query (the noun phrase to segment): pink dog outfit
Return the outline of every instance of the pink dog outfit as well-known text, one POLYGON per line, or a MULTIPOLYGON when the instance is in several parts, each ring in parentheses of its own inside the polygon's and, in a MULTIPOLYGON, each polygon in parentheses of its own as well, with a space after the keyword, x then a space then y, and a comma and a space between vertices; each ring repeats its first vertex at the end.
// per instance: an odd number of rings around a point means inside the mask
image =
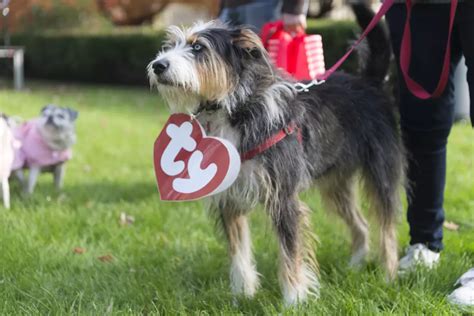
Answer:
POLYGON ((45 142, 39 131, 39 119, 28 121, 18 126, 13 129, 13 135, 21 144, 20 148, 16 149, 12 170, 16 170, 21 168, 34 166, 35 167, 45 167, 64 162, 72 158, 72 150, 68 149, 61 151, 56 151, 50 148, 45 142))

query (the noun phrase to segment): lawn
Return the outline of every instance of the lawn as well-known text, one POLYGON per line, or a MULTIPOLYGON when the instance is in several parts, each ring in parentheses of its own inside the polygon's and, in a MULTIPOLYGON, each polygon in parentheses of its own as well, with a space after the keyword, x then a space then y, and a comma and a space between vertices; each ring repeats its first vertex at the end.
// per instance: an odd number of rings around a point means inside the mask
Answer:
MULTIPOLYGON (((320 242, 317 254, 321 269, 321 299, 294 309, 284 309, 277 281, 277 249, 271 226, 261 208, 252 213, 251 223, 258 270, 262 275, 262 287, 254 299, 234 301, 229 290, 228 273, 229 264, 223 239, 215 231, 200 202, 172 203, 160 202, 155 182, 152 164, 152 145, 168 114, 158 95, 145 88, 73 85, 35 82, 25 91, 0 90, 0 110, 27 118, 35 116, 43 105, 50 103, 72 106, 80 111, 77 127, 78 142, 74 149, 74 158, 68 165, 64 189, 59 194, 53 190, 51 175, 42 175, 34 195, 29 198, 22 198, 17 184, 12 183, 12 208, 8 211, 0 207, 0 314, 55 314, 83 314, 87 315, 118 314, 273 314, 279 313, 316 315, 431 314, 460 314, 459 310, 451 307, 445 299, 457 277, 474 264, 474 154, 473 131, 468 125, 455 125, 450 138, 448 180, 446 199, 447 219, 460 225, 457 231, 445 230, 446 247, 439 267, 433 271, 419 271, 388 284, 375 261, 359 272, 347 268, 350 252, 348 233, 340 221, 325 213, 320 204, 317 191, 304 193, 304 199, 313 210, 312 221, 320 242), (134 217, 134 223, 124 226, 118 221, 122 212, 134 217), (78 246, 84 253, 73 252, 78 246)), ((399 227, 400 254, 408 242, 408 229, 402 214, 399 227)))

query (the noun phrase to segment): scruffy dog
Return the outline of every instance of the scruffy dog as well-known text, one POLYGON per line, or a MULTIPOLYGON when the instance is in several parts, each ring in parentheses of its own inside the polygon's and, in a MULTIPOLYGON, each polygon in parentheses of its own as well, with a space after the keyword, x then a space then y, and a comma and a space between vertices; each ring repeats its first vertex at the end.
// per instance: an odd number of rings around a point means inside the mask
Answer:
POLYGON ((14 137, 21 143, 21 147, 16 150, 13 166, 17 176, 23 184, 25 191, 29 194, 33 193, 38 176, 41 171, 53 171, 55 188, 60 189, 62 185, 65 168, 65 162, 69 160, 72 156, 72 146, 76 143, 75 122, 78 116, 78 112, 69 108, 58 107, 53 105, 47 105, 41 111, 41 117, 26 122, 13 129, 14 137), (24 181, 23 169, 29 169, 28 181, 24 181))
MULTIPOLYGON (((340 215, 349 227, 352 237, 352 265, 362 265, 369 250, 368 226, 356 203, 356 181, 361 178, 370 201, 370 206, 378 221, 377 228, 380 232, 381 256, 389 277, 394 277, 397 267, 396 213, 399 206, 399 191, 404 171, 404 151, 402 146, 392 105, 383 92, 382 81, 387 72, 389 55, 386 35, 380 24, 369 37, 370 53, 362 77, 357 77, 343 73, 335 73, 324 84, 312 87, 306 92, 297 92, 291 79, 287 78, 272 66, 258 36, 247 27, 230 27, 214 21, 187 29, 172 27, 168 30, 167 44, 147 68, 150 81, 166 100, 173 112, 193 113, 203 126, 208 126, 207 134, 224 138, 232 142, 244 156, 281 131, 288 131, 287 136, 266 150, 250 158, 244 158, 238 179, 228 190, 210 198, 210 205, 228 240, 231 260, 230 276, 232 289, 235 294, 253 296, 258 286, 258 276, 252 254, 247 215, 259 202, 263 203, 272 221, 279 239, 280 257, 280 280, 285 303, 292 304, 303 301, 311 295, 319 295, 319 284, 308 207, 298 198, 298 194, 312 184, 318 185, 327 207, 340 215), (290 133, 291 125, 299 132, 290 133)), ((363 7, 356 10, 364 25, 372 14, 363 7)))

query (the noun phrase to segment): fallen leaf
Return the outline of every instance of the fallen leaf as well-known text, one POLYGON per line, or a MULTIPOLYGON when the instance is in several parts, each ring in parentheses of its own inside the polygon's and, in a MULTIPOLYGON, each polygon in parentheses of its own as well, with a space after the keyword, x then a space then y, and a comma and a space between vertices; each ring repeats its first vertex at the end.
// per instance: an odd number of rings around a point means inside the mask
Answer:
POLYGON ((94 202, 92 200, 88 200, 85 204, 85 207, 89 209, 93 207, 94 206, 94 202))
POLYGON ((120 221, 119 221, 121 226, 125 226, 130 225, 134 223, 135 219, 133 216, 129 215, 128 216, 125 212, 121 212, 120 217, 120 221))
POLYGON ((57 199, 58 203, 61 203, 67 200, 67 198, 66 194, 62 193, 61 193, 57 199))
POLYGON ((459 225, 453 222, 447 221, 445 221, 443 225, 444 227, 445 228, 452 231, 458 231, 459 227, 459 225))
POLYGON ((86 252, 86 249, 79 247, 77 247, 73 249, 73 253, 78 254, 82 254, 86 252))
POLYGON ((98 259, 103 262, 111 262, 113 260, 113 256, 109 254, 101 256, 99 256, 98 259))
POLYGON ((108 121, 104 119, 103 118, 100 122, 100 126, 104 128, 106 128, 108 125, 108 121))

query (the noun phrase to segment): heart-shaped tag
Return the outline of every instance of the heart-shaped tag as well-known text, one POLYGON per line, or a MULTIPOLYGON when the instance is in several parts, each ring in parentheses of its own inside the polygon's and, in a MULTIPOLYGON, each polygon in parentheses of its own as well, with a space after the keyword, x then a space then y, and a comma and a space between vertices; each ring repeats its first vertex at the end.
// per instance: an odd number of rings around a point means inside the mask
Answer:
POLYGON ((241 163, 238 151, 229 141, 221 138, 206 136, 204 129, 197 120, 186 114, 180 113, 171 115, 155 142, 154 147, 154 167, 161 200, 173 201, 194 200, 221 192, 228 188, 237 178, 241 163))

